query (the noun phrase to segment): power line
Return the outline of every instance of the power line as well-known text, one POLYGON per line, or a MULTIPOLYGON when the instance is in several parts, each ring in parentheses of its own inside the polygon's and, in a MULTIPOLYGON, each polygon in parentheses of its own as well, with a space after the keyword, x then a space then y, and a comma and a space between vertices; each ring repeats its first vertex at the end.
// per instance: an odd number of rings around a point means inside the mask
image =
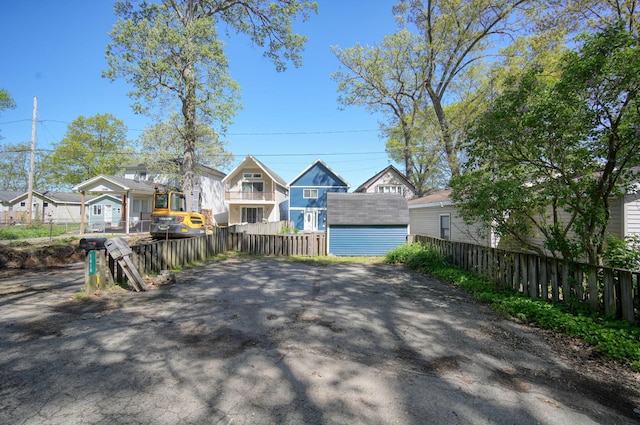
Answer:
POLYGON ((291 132, 272 132, 266 133, 227 133, 227 135, 232 136, 261 136, 284 135, 299 135, 322 134, 332 134, 349 133, 372 132, 376 132, 380 130, 366 129, 362 129, 360 130, 344 130, 322 131, 313 131, 291 132))
POLYGON ((278 157, 301 156, 323 156, 346 155, 356 155, 379 154, 385 154, 388 152, 380 151, 375 152, 345 152, 323 153, 298 153, 276 154, 255 154, 237 155, 243 157, 249 155, 257 157, 262 157, 266 156, 273 157, 278 157))

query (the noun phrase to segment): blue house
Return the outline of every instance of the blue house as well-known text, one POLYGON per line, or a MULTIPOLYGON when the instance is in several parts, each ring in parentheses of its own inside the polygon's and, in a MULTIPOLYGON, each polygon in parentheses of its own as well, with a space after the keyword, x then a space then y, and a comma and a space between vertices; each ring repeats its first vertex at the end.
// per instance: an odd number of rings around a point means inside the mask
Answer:
POLYGON ((303 231, 326 231, 326 212, 327 208, 326 193, 331 192, 348 192, 349 184, 322 161, 318 159, 308 167, 288 184, 289 194, 289 221, 293 222, 296 229, 303 231))

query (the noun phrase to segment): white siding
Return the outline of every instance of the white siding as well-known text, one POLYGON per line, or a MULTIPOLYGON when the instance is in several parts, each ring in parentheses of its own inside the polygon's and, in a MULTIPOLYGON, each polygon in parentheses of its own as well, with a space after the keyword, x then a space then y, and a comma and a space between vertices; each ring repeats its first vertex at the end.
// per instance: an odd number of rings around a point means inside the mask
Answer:
POLYGON ((404 198, 408 200, 413 198, 415 194, 412 190, 405 185, 394 173, 389 171, 384 174, 370 185, 366 188, 366 193, 378 193, 378 186, 402 186, 402 189, 404 198))
POLYGON ((410 225, 410 234, 423 235, 440 238, 440 216, 446 214, 450 214, 451 236, 451 241, 460 242, 472 243, 487 246, 494 246, 496 242, 479 235, 482 231, 481 226, 477 224, 468 225, 464 221, 458 214, 455 205, 450 204, 441 206, 429 206, 414 208, 409 207, 410 225))
POLYGON ((640 194, 631 194, 624 197, 624 210, 626 218, 625 223, 624 234, 625 236, 640 235, 640 194))

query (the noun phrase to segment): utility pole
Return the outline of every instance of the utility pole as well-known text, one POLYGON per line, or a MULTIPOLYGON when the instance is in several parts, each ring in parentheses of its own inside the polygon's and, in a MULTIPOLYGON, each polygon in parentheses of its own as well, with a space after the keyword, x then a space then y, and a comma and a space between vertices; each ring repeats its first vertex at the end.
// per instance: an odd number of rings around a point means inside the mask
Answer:
POLYGON ((30 154, 30 166, 28 186, 28 193, 27 208, 28 214, 27 223, 31 224, 32 220, 33 196, 33 182, 34 178, 35 158, 36 132, 37 110, 37 98, 35 95, 34 98, 33 112, 32 123, 31 145, 30 154))

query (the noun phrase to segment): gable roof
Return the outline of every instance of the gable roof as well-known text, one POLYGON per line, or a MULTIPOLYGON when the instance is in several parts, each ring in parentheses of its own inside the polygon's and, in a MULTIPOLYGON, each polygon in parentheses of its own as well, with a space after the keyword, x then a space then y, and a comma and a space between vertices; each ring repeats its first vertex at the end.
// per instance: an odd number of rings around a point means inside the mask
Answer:
MULTIPOLYGON (((199 171, 210 176, 215 176, 220 178, 224 178, 226 174, 219 170, 203 165, 195 164, 195 168, 199 171)), ((132 163, 121 166, 126 172, 137 171, 143 171, 147 172, 148 168, 146 163, 132 163)), ((182 166, 183 159, 179 158, 172 161, 182 166)))
MULTIPOLYGON (((46 191, 39 191, 33 190, 33 196, 55 204, 82 204, 82 195, 79 193, 46 191)), ((23 199, 28 199, 28 192, 16 192, 17 194, 15 197, 9 200, 10 203, 14 204, 23 199)), ((87 200, 93 197, 87 194, 86 199, 87 200)))
POLYGON ((291 181, 288 185, 288 187, 292 186, 293 184, 303 176, 316 165, 320 165, 327 169, 331 174, 333 174, 336 179, 342 182, 347 189, 350 187, 349 183, 337 173, 333 170, 325 163, 321 159, 317 159, 300 173, 293 179, 291 181))
POLYGON ((87 203, 90 204, 103 201, 104 200, 109 199, 117 203, 122 203, 122 201, 121 197, 116 196, 112 194, 102 194, 100 195, 95 196, 89 195, 87 195, 87 203))
POLYGON ((349 193, 327 192, 327 225, 409 225, 409 215, 406 199, 398 194, 376 193, 349 193))
POLYGON ((147 182, 143 182, 131 179, 108 175, 99 175, 78 184, 72 188, 75 190, 80 191, 90 191, 120 193, 132 192, 149 193, 154 193, 156 183, 147 182))
POLYGON ((9 202, 17 197, 24 192, 5 190, 0 190, 0 203, 9 203, 9 202))
POLYGON ((246 167, 247 162, 252 162, 256 165, 277 184, 281 186, 286 189, 287 183, 276 173, 261 162, 251 155, 248 155, 241 161, 239 165, 234 168, 230 173, 225 176, 222 180, 223 183, 226 182, 233 176, 246 167))
POLYGON ((434 191, 422 197, 418 198, 408 201, 408 208, 419 208, 428 207, 449 205, 453 205, 454 203, 450 198, 451 192, 452 194, 452 189, 443 189, 434 191))
POLYGON ((392 165, 390 165, 377 173, 354 190, 354 192, 363 192, 384 175, 389 172, 396 174, 399 179, 409 188, 415 193, 415 188, 413 184, 408 180, 404 174, 400 172, 397 168, 392 165))

